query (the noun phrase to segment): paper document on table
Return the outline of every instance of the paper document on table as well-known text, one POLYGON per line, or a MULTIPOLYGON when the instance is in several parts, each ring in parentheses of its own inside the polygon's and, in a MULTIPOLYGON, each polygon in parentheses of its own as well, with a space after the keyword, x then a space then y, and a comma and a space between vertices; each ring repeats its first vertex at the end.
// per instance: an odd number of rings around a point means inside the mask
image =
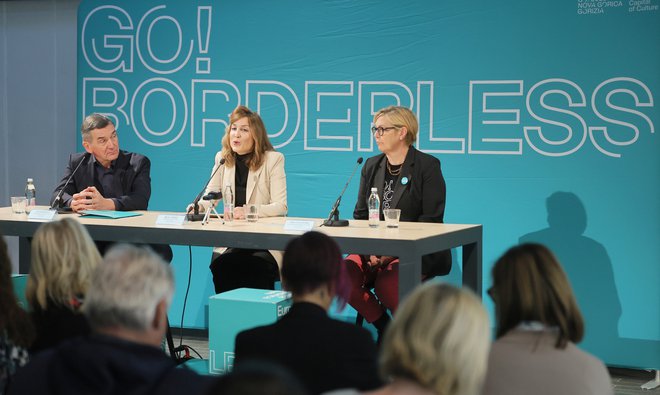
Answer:
POLYGON ((137 216, 143 215, 142 213, 131 211, 126 211, 104 210, 86 210, 80 213, 81 216, 90 217, 106 218, 115 219, 137 216))

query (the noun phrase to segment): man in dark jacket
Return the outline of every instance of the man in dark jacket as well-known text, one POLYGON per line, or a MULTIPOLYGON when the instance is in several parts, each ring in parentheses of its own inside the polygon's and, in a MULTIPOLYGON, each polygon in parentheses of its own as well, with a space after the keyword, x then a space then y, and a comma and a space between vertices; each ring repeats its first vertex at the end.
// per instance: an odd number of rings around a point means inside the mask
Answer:
POLYGON ((28 394, 50 395, 129 394, 141 395, 152 394, 181 394, 192 395, 205 393, 211 379, 197 374, 189 370, 177 368, 175 362, 160 351, 160 345, 166 329, 166 315, 174 290, 173 274, 170 267, 151 251, 133 246, 121 245, 111 249, 94 273, 83 309, 93 330, 92 335, 71 340, 35 356, 30 363, 16 373, 9 389, 9 395, 28 394))
MULTIPOLYGON (((76 213, 86 210, 113 210, 122 211, 147 210, 151 193, 150 160, 144 155, 120 150, 116 127, 110 118, 98 113, 93 113, 85 118, 81 126, 82 144, 86 152, 71 154, 65 173, 53 192, 50 201, 52 207, 68 209, 76 213)), ((159 244, 153 244, 149 246, 168 262, 172 260, 172 251, 169 245, 159 244)), ((99 251, 102 255, 113 243, 96 240, 99 251)))
POLYGON ((69 207, 75 212, 86 210, 115 210, 126 211, 147 209, 151 193, 150 174, 150 160, 145 156, 120 150, 116 127, 109 118, 101 114, 91 114, 85 118, 81 127, 82 143, 86 152, 71 155, 65 174, 53 192, 50 203, 59 206, 69 207))

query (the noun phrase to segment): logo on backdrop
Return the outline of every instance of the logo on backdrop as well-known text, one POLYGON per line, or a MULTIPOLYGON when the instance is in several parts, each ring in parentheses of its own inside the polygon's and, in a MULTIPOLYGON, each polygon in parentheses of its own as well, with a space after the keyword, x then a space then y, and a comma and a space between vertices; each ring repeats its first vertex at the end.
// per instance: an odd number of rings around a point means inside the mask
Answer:
POLYGON ((420 123, 418 148, 429 153, 487 155, 520 155, 531 152, 546 156, 568 156, 588 146, 609 157, 619 157, 643 135, 656 132, 650 116, 654 108, 653 94, 644 81, 623 75, 605 80, 589 91, 576 82, 565 78, 551 78, 530 82, 522 80, 465 80, 465 103, 458 108, 466 112, 464 126, 444 127, 435 120, 444 110, 435 104, 444 92, 436 88, 436 81, 295 80, 302 73, 298 72, 288 81, 248 78, 243 82, 215 78, 220 72, 213 50, 224 37, 214 31, 214 10, 212 5, 190 6, 190 15, 184 16, 161 4, 138 14, 114 5, 102 5, 81 16, 81 59, 83 69, 81 83, 81 116, 93 112, 101 112, 113 118, 120 128, 132 130, 147 146, 164 147, 181 141, 192 147, 205 147, 208 134, 216 135, 226 128, 227 115, 240 103, 261 112, 269 128, 271 141, 278 149, 292 144, 297 136, 307 151, 355 151, 372 152, 375 148, 370 130, 373 113, 387 105, 407 106, 417 113, 420 123), (259 110, 268 108, 267 114, 259 110))

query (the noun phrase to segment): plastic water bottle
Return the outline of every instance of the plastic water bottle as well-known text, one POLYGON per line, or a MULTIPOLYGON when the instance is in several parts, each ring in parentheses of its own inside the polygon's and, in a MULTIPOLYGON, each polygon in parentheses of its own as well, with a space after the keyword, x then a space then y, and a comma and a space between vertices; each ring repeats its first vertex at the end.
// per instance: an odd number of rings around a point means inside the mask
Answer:
POLYGON ((369 226, 376 229, 379 225, 380 217, 380 201, 378 196, 378 192, 376 187, 372 187, 370 195, 368 199, 369 219, 369 226))
POLYGON ((234 209, 233 198, 234 198, 232 189, 230 185, 226 185, 223 195, 224 219, 226 221, 233 221, 233 213, 234 209))
POLYGON ((26 205, 27 203, 26 211, 28 212, 30 211, 32 207, 36 206, 36 189, 32 178, 27 178, 27 183, 25 189, 25 196, 27 200, 26 205))

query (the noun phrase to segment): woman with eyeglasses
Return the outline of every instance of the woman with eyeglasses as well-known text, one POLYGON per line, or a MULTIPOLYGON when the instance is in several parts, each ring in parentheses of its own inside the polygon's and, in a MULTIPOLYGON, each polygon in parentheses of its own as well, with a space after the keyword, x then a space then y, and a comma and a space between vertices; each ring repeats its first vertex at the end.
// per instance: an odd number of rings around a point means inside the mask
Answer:
MULTIPOLYGON (((238 106, 230 115, 229 122, 222 140, 222 150, 216 154, 214 166, 211 173, 213 176, 204 194, 219 192, 225 193, 226 187, 230 186, 233 193, 233 218, 239 220, 245 219, 244 204, 256 204, 259 217, 285 216, 287 212, 286 174, 284 168, 284 155, 275 151, 269 140, 264 123, 259 115, 244 106, 238 106)), ((243 287, 263 289, 274 289, 274 283, 279 277, 279 265, 281 261, 282 253, 278 251, 232 248, 215 248, 210 267, 216 293, 243 287)), ((205 211, 209 206, 211 201, 200 201, 200 210, 205 211)))
POLYGON ((604 364, 593 356, 579 349, 576 345, 584 336, 584 322, 568 278, 553 253, 543 245, 530 243, 513 247, 498 259, 492 270, 493 286, 487 291, 494 301, 497 328, 496 337, 489 355, 488 369, 484 386, 483 395, 513 395, 534 393, 539 395, 570 394, 613 394, 610 377, 604 364))
MULTIPOLYGON (((380 110, 374 115, 372 132, 381 154, 367 159, 362 171, 357 201, 354 211, 354 219, 368 219, 368 211, 367 200, 372 187, 377 188, 380 201, 380 216, 383 220, 382 209, 401 209, 400 221, 442 223, 444 218, 446 190, 439 159, 417 150, 413 145, 416 140, 418 131, 418 121, 412 111, 405 107, 391 106, 380 110)), ((393 313, 398 305, 398 257, 380 256, 349 255, 346 260, 347 270, 353 287, 349 302, 365 319, 376 327, 380 336, 391 319, 388 310, 393 313)), ((422 257, 422 279, 448 274, 451 268, 451 251, 443 251, 422 257)))

